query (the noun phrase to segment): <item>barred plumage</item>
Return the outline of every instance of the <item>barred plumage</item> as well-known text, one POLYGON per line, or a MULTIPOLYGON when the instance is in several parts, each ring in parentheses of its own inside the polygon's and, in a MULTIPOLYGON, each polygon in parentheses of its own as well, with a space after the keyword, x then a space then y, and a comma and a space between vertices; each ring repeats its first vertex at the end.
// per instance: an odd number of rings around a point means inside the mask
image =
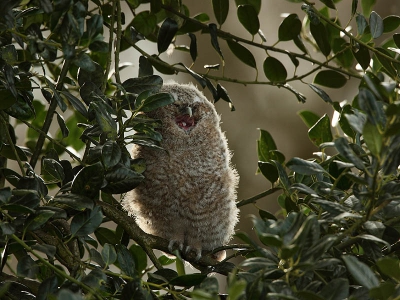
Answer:
MULTIPOLYGON (((143 157, 146 161, 147 168, 144 174, 146 178, 137 188, 127 194, 122 203, 130 215, 135 216, 140 227, 146 232, 168 239, 172 248, 176 245, 183 251, 194 250, 200 259, 202 250, 212 250, 228 243, 232 237, 238 218, 238 210, 235 203, 238 180, 237 171, 230 165, 231 154, 228 148, 226 139, 220 128, 220 119, 216 112, 214 107, 198 89, 192 85, 183 85, 175 83, 168 83, 163 85, 161 91, 171 93, 175 99, 174 103, 147 114, 151 117, 162 121, 161 133, 163 137, 161 145, 166 151, 135 145, 132 151, 133 157, 143 157)), ((219 260, 223 258, 220 253, 219 260)))

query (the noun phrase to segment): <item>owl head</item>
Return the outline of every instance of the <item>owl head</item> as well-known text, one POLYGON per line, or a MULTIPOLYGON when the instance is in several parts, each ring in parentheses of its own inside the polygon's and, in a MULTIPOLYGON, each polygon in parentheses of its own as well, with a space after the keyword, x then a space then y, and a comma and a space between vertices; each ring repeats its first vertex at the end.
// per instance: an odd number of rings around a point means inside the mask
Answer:
POLYGON ((166 140, 170 138, 179 138, 185 140, 189 140, 193 143, 193 139, 202 135, 211 134, 210 130, 213 128, 218 127, 220 119, 216 112, 213 104, 192 84, 179 84, 175 82, 169 82, 164 84, 160 91, 170 93, 175 99, 174 103, 168 105, 150 112, 149 116, 162 121, 162 130, 163 139, 166 140))

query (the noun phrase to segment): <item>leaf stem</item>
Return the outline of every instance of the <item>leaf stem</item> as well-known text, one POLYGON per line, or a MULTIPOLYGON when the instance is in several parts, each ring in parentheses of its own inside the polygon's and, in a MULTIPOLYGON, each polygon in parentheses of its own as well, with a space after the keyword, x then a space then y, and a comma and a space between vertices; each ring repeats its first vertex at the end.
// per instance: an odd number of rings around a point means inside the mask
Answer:
POLYGON ((274 193, 275 192, 279 190, 281 190, 281 188, 272 188, 270 189, 252 197, 244 200, 242 200, 235 205, 238 207, 239 207, 256 202, 256 201, 269 195, 274 193))

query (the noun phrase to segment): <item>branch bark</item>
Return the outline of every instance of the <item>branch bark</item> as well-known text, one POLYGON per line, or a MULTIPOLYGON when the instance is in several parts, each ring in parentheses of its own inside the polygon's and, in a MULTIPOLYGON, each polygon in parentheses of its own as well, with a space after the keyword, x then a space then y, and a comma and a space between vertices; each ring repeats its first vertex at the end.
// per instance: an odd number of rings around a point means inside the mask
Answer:
MULTIPOLYGON (((111 205, 102 201, 97 201, 97 203, 102 209, 105 216, 106 216, 116 223, 122 226, 131 238, 144 249, 155 266, 159 269, 163 268, 151 249, 157 249, 169 254, 175 255, 168 250, 169 241, 164 239, 144 232, 136 223, 134 218, 128 216, 126 213, 111 205)), ((181 256, 196 268, 204 273, 216 272, 226 276, 235 267, 233 263, 225 262, 221 263, 214 259, 210 256, 211 252, 203 252, 201 258, 196 261, 196 254, 192 252, 181 256)))

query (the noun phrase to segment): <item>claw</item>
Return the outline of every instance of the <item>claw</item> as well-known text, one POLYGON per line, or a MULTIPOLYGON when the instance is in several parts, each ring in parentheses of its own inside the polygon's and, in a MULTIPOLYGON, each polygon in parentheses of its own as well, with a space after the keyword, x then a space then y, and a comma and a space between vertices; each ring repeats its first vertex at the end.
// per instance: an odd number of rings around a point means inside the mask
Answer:
POLYGON ((202 256, 201 249, 197 248, 196 250, 195 248, 196 256, 195 261, 199 261, 202 256))
POLYGON ((186 246, 184 253, 187 254, 190 252, 191 248, 191 246, 186 246))
POLYGON ((168 243, 168 248, 169 252, 173 253, 173 249, 175 242, 174 240, 170 240, 169 245, 168 243))

